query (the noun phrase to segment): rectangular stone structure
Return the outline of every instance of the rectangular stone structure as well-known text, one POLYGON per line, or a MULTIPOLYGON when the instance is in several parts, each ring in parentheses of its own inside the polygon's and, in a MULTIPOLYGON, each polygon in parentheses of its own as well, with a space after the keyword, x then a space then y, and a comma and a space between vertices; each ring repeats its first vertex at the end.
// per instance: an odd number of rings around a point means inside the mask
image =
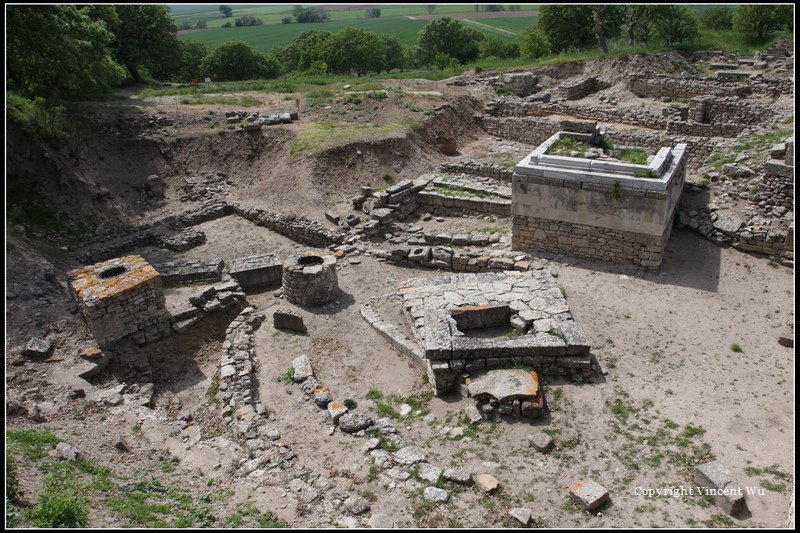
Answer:
POLYGON ((126 336, 139 332, 145 336, 144 340, 151 340, 157 338, 170 329, 160 275, 146 260, 139 256, 126 256, 79 268, 71 271, 67 274, 71 292, 90 328, 97 342, 101 347, 112 344, 126 336))
POLYGON ((260 254, 262 255, 251 256, 240 258, 231 262, 229 273, 239 284, 244 291, 263 290, 275 289, 280 287, 282 283, 283 265, 282 261, 276 256, 272 254, 260 254))
POLYGON ((188 283, 207 282, 216 282, 221 280, 222 273, 224 262, 221 258, 213 258, 215 259, 203 260, 187 259, 168 262, 154 265, 155 270, 160 273, 163 286, 170 287, 188 283))
POLYGON ((512 249, 563 254, 610 262, 629 262, 648 268, 659 268, 669 235, 676 205, 682 191, 688 157, 685 144, 678 144, 673 148, 661 148, 648 165, 547 155, 547 149, 561 137, 557 132, 516 166, 512 180, 512 249))

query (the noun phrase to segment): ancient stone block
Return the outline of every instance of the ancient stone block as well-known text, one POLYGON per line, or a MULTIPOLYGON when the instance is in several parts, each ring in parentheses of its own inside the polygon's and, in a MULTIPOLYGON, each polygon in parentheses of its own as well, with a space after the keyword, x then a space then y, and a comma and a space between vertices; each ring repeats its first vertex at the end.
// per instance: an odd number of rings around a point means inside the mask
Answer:
POLYGON ((707 489, 709 495, 713 497, 717 505, 730 515, 736 515, 743 511, 746 505, 745 497, 743 488, 738 484, 733 475, 727 468, 717 461, 713 461, 699 465, 695 468, 694 479, 696 484, 707 489))

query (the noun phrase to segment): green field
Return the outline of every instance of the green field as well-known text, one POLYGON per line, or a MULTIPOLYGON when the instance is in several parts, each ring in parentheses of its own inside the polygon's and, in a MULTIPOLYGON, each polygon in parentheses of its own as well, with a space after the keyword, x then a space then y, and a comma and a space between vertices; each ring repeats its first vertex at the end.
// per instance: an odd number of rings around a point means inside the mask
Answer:
MULTIPOLYGON (((261 52, 267 52, 276 46, 285 46, 301 33, 312 30, 334 32, 348 26, 360 28, 367 31, 390 34, 396 36, 403 45, 416 44, 418 32, 425 26, 426 21, 420 20, 411 20, 404 17, 382 18, 375 19, 341 19, 322 23, 306 24, 265 24, 261 26, 247 27, 218 28, 182 34, 177 37, 182 40, 194 40, 202 42, 212 48, 226 41, 241 40, 246 42, 261 52)), ((514 36, 484 28, 473 27, 488 35, 495 35, 508 40, 513 40, 514 36)))
POLYGON ((522 16, 518 17, 488 18, 477 20, 481 23, 486 24, 510 31, 519 34, 528 27, 536 24, 538 20, 538 17, 528 16, 522 16))

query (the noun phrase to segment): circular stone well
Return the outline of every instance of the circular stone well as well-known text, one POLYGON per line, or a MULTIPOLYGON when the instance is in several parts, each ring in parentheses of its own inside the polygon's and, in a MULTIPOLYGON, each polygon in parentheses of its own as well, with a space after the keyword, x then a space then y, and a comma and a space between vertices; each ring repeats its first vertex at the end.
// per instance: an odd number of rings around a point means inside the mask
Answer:
POLYGON ((337 274, 335 268, 337 259, 331 255, 319 255, 311 253, 307 253, 289 260, 284 266, 282 281, 282 288, 284 295, 288 301, 297 305, 313 307, 318 306, 334 301, 339 291, 337 274))

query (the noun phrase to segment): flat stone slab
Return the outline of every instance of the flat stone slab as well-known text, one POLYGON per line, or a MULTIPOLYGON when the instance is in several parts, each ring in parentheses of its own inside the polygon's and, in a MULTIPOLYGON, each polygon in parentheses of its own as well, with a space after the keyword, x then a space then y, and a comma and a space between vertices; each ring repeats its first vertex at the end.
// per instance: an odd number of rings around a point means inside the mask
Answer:
POLYGON ((508 513, 511 518, 517 523, 523 527, 527 527, 530 523, 532 514, 530 509, 524 508, 511 508, 508 513))
POLYGON ((396 451, 391 455, 394 461, 399 464, 408 466, 425 461, 426 457, 417 447, 409 446, 396 451))
POLYGON ((430 501, 438 503, 446 503, 449 499, 449 494, 446 490, 434 487, 426 487, 423 492, 423 496, 426 501, 430 501))
POLYGON ((570 488, 570 495, 572 499, 589 511, 593 512, 598 509, 609 500, 609 493, 603 486, 591 480, 584 480, 576 483, 570 488))
POLYGON ((736 515, 745 509, 746 504, 744 490, 738 483, 731 472, 723 465, 717 461, 713 461, 699 465, 695 468, 694 479, 697 485, 706 489, 706 495, 713 497, 717 506, 730 515, 736 515))
POLYGON ((501 404, 515 400, 535 398, 540 392, 538 376, 535 372, 521 369, 499 369, 490 371, 473 379, 468 386, 470 396, 479 399, 497 399, 501 404))

